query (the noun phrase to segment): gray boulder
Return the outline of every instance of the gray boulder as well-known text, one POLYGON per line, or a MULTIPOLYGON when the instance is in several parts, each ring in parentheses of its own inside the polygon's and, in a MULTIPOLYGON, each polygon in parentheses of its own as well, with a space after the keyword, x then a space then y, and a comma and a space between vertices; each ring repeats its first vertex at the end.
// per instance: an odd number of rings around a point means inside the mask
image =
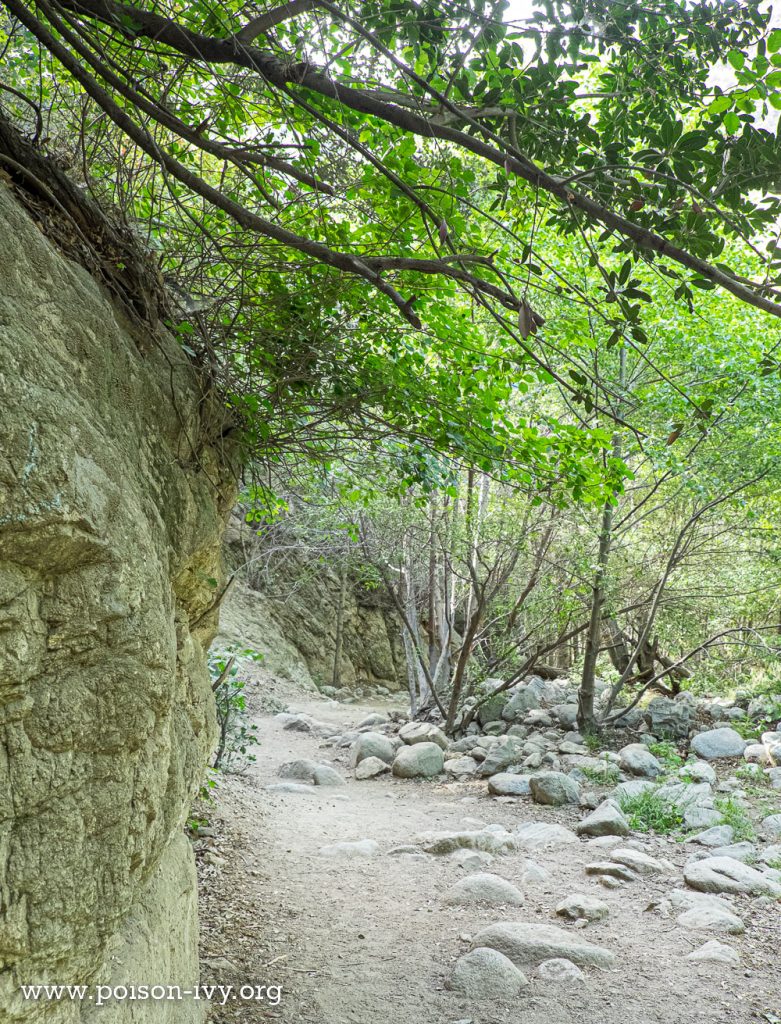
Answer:
POLYGON ((523 744, 519 739, 510 737, 505 741, 497 744, 492 748, 479 768, 479 775, 483 777, 489 777, 503 771, 512 766, 520 764, 523 759, 522 750, 523 744))
POLYGON ((694 962, 714 962, 729 965, 740 965, 740 960, 739 955, 735 950, 728 946, 715 940, 710 940, 701 947, 688 954, 686 960, 694 962))
POLYGON ((371 756, 360 761, 355 768, 354 773, 355 779, 361 781, 373 778, 390 771, 390 765, 386 762, 377 757, 371 756))
POLYGON ((413 745, 400 748, 392 763, 392 772, 394 776, 401 778, 431 778, 443 772, 444 762, 442 748, 434 742, 417 742, 413 745))
POLYGON ((444 732, 436 726, 430 723, 418 722, 409 722, 402 726, 398 734, 400 739, 407 745, 414 745, 424 743, 434 743, 443 750, 447 749, 449 741, 444 732))
POLYGON ((478 767, 478 762, 473 758, 469 756, 451 758, 444 761, 444 772, 454 778, 468 778, 476 775, 478 767))
POLYGON ((781 897, 781 884, 754 868, 728 857, 713 857, 702 860, 687 863, 684 868, 684 878, 687 884, 700 892, 766 895, 776 898, 781 897))
POLYGON ((525 796, 530 794, 530 776, 510 773, 499 773, 490 777, 488 781, 488 790, 490 794, 500 796, 525 796))
POLYGON ((646 710, 646 721, 652 734, 660 738, 680 739, 688 736, 691 723, 692 711, 692 703, 686 699, 674 700, 663 697, 657 697, 650 701, 646 710))
POLYGON ((566 804, 578 804, 580 796, 580 787, 572 778, 560 772, 551 771, 539 773, 528 778, 532 799, 537 803, 550 806, 562 806, 566 804))
POLYGON ((590 814, 576 825, 576 834, 595 837, 604 836, 627 836, 630 831, 629 825, 619 808, 611 801, 604 801, 590 814))
POLYGON ((551 925, 531 923, 506 923, 502 922, 488 926, 477 933, 473 940, 473 947, 487 947, 498 950, 519 966, 527 964, 538 964, 546 960, 557 958, 567 959, 580 966, 611 967, 616 957, 610 950, 580 940, 569 931, 551 925))
POLYGON ((630 774, 647 778, 655 778, 664 772, 662 764, 650 752, 644 744, 634 743, 626 746, 619 751, 620 758, 619 767, 630 774))
POLYGON ((700 733, 694 736, 691 746, 698 756, 708 761, 724 758, 741 757, 748 743, 738 732, 728 726, 700 733))
POLYGON ((455 883, 445 896, 445 903, 452 905, 466 905, 476 903, 491 905, 509 905, 518 906, 523 903, 523 897, 520 891, 512 884, 499 876, 489 873, 475 873, 455 883))
POLYGON ((707 904, 700 904, 692 907, 680 915, 677 920, 679 925, 689 930, 705 931, 720 934, 741 934, 746 930, 742 919, 729 910, 707 904))
POLYGON ((585 920, 590 922, 602 920, 608 916, 609 908, 607 904, 593 896, 586 894, 572 894, 561 901, 556 907, 556 914, 572 920, 585 920))
POLYGON ((518 846, 526 850, 544 849, 559 845, 573 844, 578 842, 578 838, 575 833, 561 825, 538 822, 526 822, 519 825, 515 832, 515 840, 518 846))
POLYGON ((526 977, 511 960, 495 949, 478 947, 461 957, 456 963, 447 985, 448 988, 480 1004, 489 1004, 497 1000, 506 1001, 515 999, 528 982, 526 977))
POLYGON ((355 767, 363 760, 369 757, 375 757, 389 764, 393 762, 396 752, 396 745, 385 735, 373 732, 366 732, 358 736, 351 749, 351 766, 355 767))
POLYGON ((572 961, 562 958, 555 958, 541 962, 536 971, 536 976, 547 982, 562 986, 570 986, 574 984, 582 983, 585 979, 585 975, 572 961))
POLYGON ((772 838, 777 838, 781 837, 781 814, 776 813, 764 818, 762 822, 762 828, 765 834, 772 838))

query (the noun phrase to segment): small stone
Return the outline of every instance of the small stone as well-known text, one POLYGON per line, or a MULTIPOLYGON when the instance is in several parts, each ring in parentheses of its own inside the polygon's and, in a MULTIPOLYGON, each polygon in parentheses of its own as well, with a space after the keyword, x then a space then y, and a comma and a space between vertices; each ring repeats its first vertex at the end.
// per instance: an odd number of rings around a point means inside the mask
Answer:
POLYGON ((677 773, 683 777, 689 779, 694 782, 706 782, 712 784, 716 783, 717 777, 715 770, 705 761, 696 761, 680 767, 677 773))
POLYGON ((356 841, 345 841, 327 845, 319 848, 318 852, 321 856, 352 859, 372 857, 379 853, 380 848, 378 843, 370 838, 356 841))
POLYGON ((487 866, 493 862, 494 858, 491 854, 484 851, 464 849, 459 849, 452 852, 449 859, 456 863, 460 867, 465 870, 477 870, 487 866))
POLYGON ((773 814, 763 819, 762 826, 764 833, 772 838, 781 837, 781 814, 773 814))
POLYGON ((583 982, 585 977, 582 971, 570 960, 562 958, 553 958, 540 963, 536 972, 537 977, 556 984, 566 986, 583 982))
POLYGON ((730 947, 715 940, 710 940, 701 947, 687 955, 687 960, 695 962, 714 962, 732 965, 739 965, 740 959, 736 951, 730 947))
POLYGON ((370 779, 391 771, 390 766, 387 762, 377 757, 370 756, 360 761, 355 768, 354 773, 355 779, 361 781, 370 779))
POLYGON ((588 922, 598 921, 607 917, 609 913, 609 906, 595 897, 585 894, 572 894, 560 902, 556 907, 556 914, 574 921, 582 919, 588 922))
POLYGON ((598 875, 610 877, 623 881, 635 881, 638 877, 629 868, 621 864, 613 862, 593 862, 585 866, 586 873, 590 875, 598 875))
POLYGON ((725 825, 720 825, 710 828, 696 835, 689 837, 684 841, 687 843, 693 843, 709 847, 717 847, 727 845, 731 843, 734 836, 734 831, 731 826, 725 825))
POLYGON ((690 930, 698 930, 728 934, 741 934, 746 930, 742 919, 729 911, 706 905, 695 906, 681 914, 678 918, 678 924, 690 930))
POLYGON ((667 869, 664 863, 652 857, 645 852, 628 848, 620 848, 611 852, 610 860, 627 868, 639 875, 647 876, 657 874, 665 873, 667 869))
POLYGON ((558 824, 550 824, 539 822, 526 822, 518 826, 515 833, 515 840, 520 847, 532 850, 545 848, 557 845, 569 844, 578 842, 578 838, 575 833, 558 824))

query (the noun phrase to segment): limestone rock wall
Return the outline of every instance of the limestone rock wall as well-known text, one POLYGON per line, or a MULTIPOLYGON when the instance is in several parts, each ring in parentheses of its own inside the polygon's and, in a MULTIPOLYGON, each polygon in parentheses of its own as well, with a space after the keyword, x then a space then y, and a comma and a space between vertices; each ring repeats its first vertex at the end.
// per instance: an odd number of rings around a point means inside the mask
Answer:
POLYGON ((1 1021, 190 1023, 202 1018, 196 1003, 111 1004, 99 1011, 87 1002, 23 1000, 18 989, 21 983, 193 984, 197 977, 194 869, 189 845, 180 833, 212 743, 215 725, 204 652, 216 629, 214 581, 222 577, 220 542, 234 487, 211 440, 222 428, 208 419, 198 374, 169 336, 143 337, 83 268, 67 260, 50 244, 6 187, 0 183, 0 1017, 1 1021))

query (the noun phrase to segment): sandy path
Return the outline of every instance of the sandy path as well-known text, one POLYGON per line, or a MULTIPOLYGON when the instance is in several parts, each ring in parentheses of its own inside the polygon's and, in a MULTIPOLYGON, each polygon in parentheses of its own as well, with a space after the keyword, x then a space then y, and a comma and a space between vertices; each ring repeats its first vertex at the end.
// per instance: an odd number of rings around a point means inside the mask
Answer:
MULTIPOLYGON (((610 892, 584 874, 583 866, 600 855, 585 842, 546 851, 496 858, 489 870, 519 885, 525 859, 530 856, 550 871, 549 881, 526 887, 523 908, 449 908, 441 897, 464 871, 444 857, 418 861, 386 855, 391 846, 411 843, 422 830, 463 828, 465 818, 514 827, 521 821, 555 821, 572 826, 580 814, 574 809, 556 811, 538 807, 526 799, 503 804, 487 796, 484 782, 439 784, 404 782, 385 776, 365 783, 351 780, 346 752, 324 747, 310 735, 285 730, 269 715, 256 717, 261 742, 256 763, 247 775, 225 780, 209 818, 215 830, 212 853, 225 862, 208 865, 200 852, 203 977, 208 983, 282 985, 283 994, 278 1006, 236 999, 211 1011, 215 1023, 281 1021, 294 1024, 497 1024, 501 1022, 611 1024, 772 1022, 781 1017, 781 911, 777 905, 740 897, 733 904, 748 926, 746 936, 716 936, 740 951, 741 967, 686 962, 685 955, 714 935, 684 931, 674 920, 645 909, 675 887, 676 879, 644 879, 610 892), (611 905, 610 917, 579 934, 617 953, 616 967, 609 971, 588 970, 586 983, 568 991, 533 977, 515 1006, 475 1005, 444 989, 450 967, 478 928, 498 920, 564 923, 552 913, 559 900, 573 892, 592 893, 611 905), (262 787, 275 780, 280 763, 302 757, 333 764, 349 781, 343 790, 321 789, 316 796, 269 793, 262 787), (372 859, 328 859, 317 853, 324 843, 375 838, 382 852, 372 859)), ((301 699, 292 706, 343 728, 357 723, 370 708, 301 699)), ((682 866, 687 850, 672 841, 648 840, 646 850, 682 866)))

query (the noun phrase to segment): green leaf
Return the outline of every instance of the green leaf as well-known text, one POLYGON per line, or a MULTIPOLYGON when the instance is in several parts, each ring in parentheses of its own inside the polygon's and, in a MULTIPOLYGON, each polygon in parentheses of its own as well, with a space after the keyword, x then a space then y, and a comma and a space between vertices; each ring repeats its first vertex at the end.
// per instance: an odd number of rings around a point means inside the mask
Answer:
POLYGON ((737 114, 731 111, 725 115, 723 122, 726 129, 730 134, 735 134, 740 129, 741 123, 737 114))
POLYGON ((727 55, 727 60, 732 67, 736 70, 741 70, 745 64, 745 56, 741 51, 735 50, 731 50, 727 55))

